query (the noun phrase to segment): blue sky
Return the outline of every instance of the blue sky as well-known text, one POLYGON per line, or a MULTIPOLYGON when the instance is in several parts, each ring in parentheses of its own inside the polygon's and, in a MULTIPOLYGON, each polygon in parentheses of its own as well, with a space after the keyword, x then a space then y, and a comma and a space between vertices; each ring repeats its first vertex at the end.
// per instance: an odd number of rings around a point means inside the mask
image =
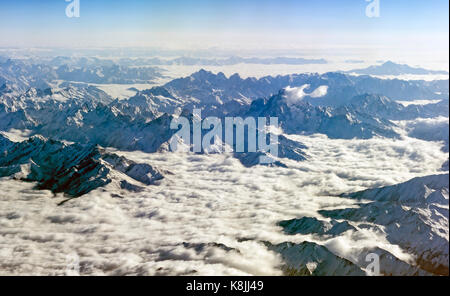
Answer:
POLYGON ((16 0, 12 1, 0 0, 0 46, 64 46, 71 47, 126 46, 151 46, 180 48, 231 47, 247 48, 268 47, 280 48, 323 47, 393 47, 409 47, 417 50, 416 45, 427 50, 439 50, 448 54, 448 42, 449 2, 445 0, 380 0, 380 18, 368 18, 365 14, 365 8, 369 3, 364 0, 316 0, 312 1, 294 0, 227 0, 130 0, 124 1, 90 0, 81 0, 81 18, 66 18, 65 9, 68 3, 63 0, 16 0))

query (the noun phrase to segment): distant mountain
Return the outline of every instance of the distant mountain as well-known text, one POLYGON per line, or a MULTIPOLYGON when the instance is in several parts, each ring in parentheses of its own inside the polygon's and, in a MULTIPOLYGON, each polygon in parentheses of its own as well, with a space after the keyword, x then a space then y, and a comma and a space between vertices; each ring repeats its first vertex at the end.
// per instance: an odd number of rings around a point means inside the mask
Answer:
POLYGON ((106 66, 89 66, 85 67, 62 65, 55 70, 58 79, 69 81, 102 84, 124 84, 147 83, 152 83, 157 78, 162 77, 162 70, 154 67, 129 67, 116 65, 106 66))
POLYGON ((234 56, 227 58, 210 58, 188 57, 183 56, 183 57, 174 58, 170 59, 154 58, 123 59, 117 61, 120 65, 133 66, 149 65, 156 66, 172 65, 199 66, 225 66, 241 64, 252 64, 273 65, 277 64, 296 65, 319 64, 325 64, 328 62, 324 59, 311 59, 295 57, 275 57, 271 58, 243 57, 234 56))
POLYGON ((57 67, 51 64, 36 64, 31 61, 25 60, 15 60, 9 59, 0 63, 0 85, 7 84, 23 91, 31 88, 46 89, 54 86, 57 80, 103 84, 120 84, 151 83, 156 79, 162 77, 162 70, 156 67, 130 67, 113 64, 112 65, 101 63, 94 65, 81 60, 79 64, 64 64, 57 67))
POLYGON ((254 57, 248 58, 236 57, 232 57, 225 59, 211 59, 199 58, 182 57, 169 60, 154 59, 147 61, 153 65, 186 65, 190 66, 194 65, 209 66, 221 66, 241 64, 261 64, 265 65, 278 64, 298 65, 313 64, 325 64, 328 62, 323 59, 316 59, 294 58, 287 57, 265 58, 258 58, 254 57))
POLYGON ((146 58, 142 57, 136 58, 123 58, 112 60, 103 58, 101 59, 94 57, 76 57, 58 56, 50 60, 45 60, 35 61, 36 63, 40 62, 44 62, 50 65, 57 67, 64 65, 84 67, 99 66, 105 66, 109 67, 115 65, 130 67, 178 65, 191 66, 223 66, 241 64, 261 64, 265 65, 280 64, 296 65, 315 64, 326 64, 327 60, 319 58, 315 59, 296 57, 269 57, 265 58, 253 57, 247 57, 231 56, 227 58, 209 58, 184 56, 173 58, 146 58))
MULTIPOLYGON (((85 194, 95 189, 112 183, 118 190, 122 189, 134 191, 142 190, 143 186, 150 185, 159 180, 163 179, 165 173, 147 164, 138 164, 116 154, 108 153, 99 146, 74 144, 68 145, 58 141, 50 140, 40 136, 35 136, 26 141, 18 143, 8 143, 7 147, 0 144, 0 177, 11 176, 16 179, 37 182, 38 189, 48 189, 55 193, 63 192, 75 197, 85 194)), ((0 143, 5 141, 4 137, 0 135, 0 143)))
POLYGON ((420 75, 439 74, 446 75, 450 74, 446 71, 441 71, 429 70, 421 68, 417 68, 411 67, 405 64, 399 64, 389 61, 387 61, 381 65, 373 66, 367 67, 369 68, 350 70, 345 73, 351 73, 369 75, 392 75, 394 76, 410 74, 415 75, 420 75))
POLYGON ((31 88, 46 89, 51 87, 51 82, 57 79, 57 75, 52 67, 47 65, 38 65, 32 64, 28 61, 13 60, 9 59, 0 64, 0 85, 7 84, 10 86, 23 91, 31 88))
POLYGON ((30 88, 25 91, 21 91, 7 85, 0 87, 0 102, 12 106, 22 105, 27 103, 40 103, 52 101, 63 103, 67 101, 74 101, 88 103, 99 103, 108 104, 112 102, 113 100, 108 94, 96 87, 86 84, 65 84, 64 87, 62 84, 60 88, 48 88, 44 89, 34 88, 30 88), (6 90, 3 93, 2 90, 6 90))

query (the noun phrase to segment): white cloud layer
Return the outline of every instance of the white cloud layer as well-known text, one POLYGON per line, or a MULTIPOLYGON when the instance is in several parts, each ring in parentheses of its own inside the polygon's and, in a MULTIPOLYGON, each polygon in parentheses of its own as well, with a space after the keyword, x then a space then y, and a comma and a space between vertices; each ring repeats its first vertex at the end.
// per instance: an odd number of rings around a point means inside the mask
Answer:
POLYGON ((305 90, 310 88, 310 84, 306 84, 299 87, 289 87, 285 88, 285 98, 288 105, 294 105, 302 100, 305 96, 310 96, 308 97, 315 98, 322 97, 326 95, 328 90, 328 86, 320 86, 314 90, 310 93, 306 93, 305 90))
POLYGON ((405 260, 409 260, 411 256, 387 241, 385 237, 370 230, 345 232, 340 236, 328 240, 312 235, 286 236, 278 225, 278 221, 306 216, 319 217, 318 210, 355 206, 355 201, 336 197, 337 194, 404 182, 414 177, 435 174, 448 157, 436 143, 405 137, 399 140, 382 139, 360 140, 331 140, 322 135, 307 136, 289 136, 307 145, 308 160, 303 162, 286 161, 290 168, 243 167, 238 160, 228 155, 197 155, 177 153, 149 154, 138 152, 118 152, 130 159, 151 164, 174 173, 158 185, 147 187, 144 192, 130 193, 111 186, 99 189, 61 206, 56 205, 65 198, 60 195, 54 196, 48 191, 35 191, 32 184, 0 178, 0 274, 60 275, 66 273, 67 255, 75 252, 80 258, 80 270, 82 274, 101 275, 280 275, 281 258, 266 248, 260 241, 269 241, 274 244, 286 241, 300 242, 304 239, 326 245, 333 253, 351 260, 358 255, 358 251, 367 246, 378 246, 405 260))

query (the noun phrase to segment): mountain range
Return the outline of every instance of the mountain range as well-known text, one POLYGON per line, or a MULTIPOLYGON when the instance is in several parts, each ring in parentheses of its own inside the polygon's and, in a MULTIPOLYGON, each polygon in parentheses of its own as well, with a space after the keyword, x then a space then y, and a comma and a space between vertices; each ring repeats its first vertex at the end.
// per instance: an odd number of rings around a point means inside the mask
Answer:
POLYGON ((380 257, 380 273, 384 275, 448 275, 449 267, 448 239, 449 231, 448 219, 449 215, 449 174, 442 174, 415 178, 404 183, 343 195, 342 197, 360 200, 362 202, 356 207, 319 211, 321 218, 310 217, 281 221, 279 224, 288 235, 302 234, 307 235, 313 235, 325 238, 334 237, 347 232, 355 232, 371 229, 385 235, 388 241, 415 255, 415 260, 411 262, 404 261, 388 251, 378 247, 367 248, 352 262, 335 255, 324 246, 316 243, 308 242, 297 244, 287 242, 270 248, 280 253, 286 263, 285 271, 289 274, 312 275, 358 275, 367 264, 364 257, 372 252, 380 257))
POLYGON ((37 182, 37 189, 48 189, 55 193, 63 192, 72 197, 78 197, 98 188, 111 184, 119 190, 140 191, 143 186, 150 185, 164 178, 165 172, 146 164, 139 164, 113 153, 109 153, 100 147, 95 145, 66 144, 39 136, 35 136, 23 142, 13 143, 0 134, 0 177, 10 176, 19 180, 37 182))
MULTIPOLYGON (((37 189, 44 189, 67 197, 67 201, 96 190, 114 191, 113 198, 153 189, 173 173, 153 165, 154 161, 135 161, 130 151, 161 154, 166 162, 170 139, 178 131, 169 127, 173 119, 184 115, 192 124, 194 108, 201 109, 203 118, 216 115, 222 121, 227 117, 278 117, 278 156, 265 152, 229 153, 242 163, 234 172, 258 165, 260 156, 273 158, 272 166, 287 167, 286 175, 290 176, 294 170, 288 166, 293 163, 306 165, 300 169, 308 172, 308 146, 290 135, 324 134, 330 139, 368 139, 396 141, 406 135, 441 145, 443 150, 448 151, 448 137, 449 95, 448 80, 430 81, 413 81, 381 79, 366 75, 356 76, 335 72, 270 76, 259 78, 242 78, 237 74, 228 77, 203 70, 150 89, 138 90, 131 97, 119 100, 87 82, 126 83, 139 80, 146 75, 143 69, 125 70, 113 64, 92 65, 90 60, 76 61, 87 66, 63 64, 68 60, 60 58, 51 67, 6 60, 0 66, 0 176, 34 183, 37 189), (403 105, 396 100, 437 100, 432 103, 403 105), (12 141, 9 135, 19 129, 28 139, 12 141), (60 78, 70 80, 55 85, 53 81, 60 78)), ((443 174, 418 177, 404 183, 335 196, 339 200, 333 207, 321 208, 314 215, 300 215, 292 219, 276 221, 283 238, 275 243, 261 240, 257 241, 281 259, 284 275, 366 275, 367 254, 377 254, 380 259, 380 272, 384 275, 448 275, 448 160, 441 168, 443 174), (372 236, 371 245, 358 245, 358 252, 345 255, 336 239, 358 239, 369 232, 372 236), (306 238, 298 243, 299 236, 306 238), (411 256, 402 256, 403 251, 411 256)), ((286 193, 294 199, 298 197, 295 189, 286 193)), ((257 167, 256 173, 259 169, 278 170, 274 168, 257 167)), ((165 192, 160 192, 163 202, 166 197, 165 192)), ((200 154, 214 153, 203 149, 200 154)), ((149 78, 156 74, 148 70, 149 78)), ((183 247, 196 247, 187 243, 183 247)), ((240 176, 228 175, 238 180, 240 176)), ((293 207, 288 213, 296 213, 293 207)))
MULTIPOLYGON (((201 109, 203 117, 216 116, 222 119, 227 116, 277 117, 283 132, 289 134, 307 134, 320 133, 336 139, 368 139, 374 137, 399 138, 394 120, 412 120, 418 118, 448 117, 448 91, 437 94, 436 90, 444 88, 443 83, 419 81, 385 80, 369 77, 355 77, 337 73, 288 75, 284 76, 242 79, 238 74, 228 77, 221 73, 215 74, 202 70, 188 77, 176 79, 164 85, 137 92, 134 96, 124 100, 114 100, 102 90, 87 84, 68 84, 63 88, 30 89, 24 91, 5 83, 0 89, 0 130, 7 131, 11 129, 28 129, 32 134, 84 144, 93 144, 125 150, 141 150, 147 152, 155 152, 167 148, 169 140, 176 131, 170 129, 171 119, 183 113, 188 114, 195 108, 201 109), (388 96, 393 94, 396 99, 403 98, 410 93, 421 94, 427 98, 442 99, 437 103, 404 106, 388 96)), ((420 134, 411 132, 412 136, 423 138, 420 134)))
POLYGON ((9 59, 0 63, 0 85, 7 84, 23 91, 32 88, 45 89, 55 86, 59 80, 100 84, 123 84, 146 83, 152 83, 157 79, 163 77, 162 69, 151 67, 134 67, 120 66, 116 64, 108 65, 104 64, 84 66, 82 65, 69 65, 65 64, 56 67, 48 64, 36 64, 26 60, 17 60, 9 59))

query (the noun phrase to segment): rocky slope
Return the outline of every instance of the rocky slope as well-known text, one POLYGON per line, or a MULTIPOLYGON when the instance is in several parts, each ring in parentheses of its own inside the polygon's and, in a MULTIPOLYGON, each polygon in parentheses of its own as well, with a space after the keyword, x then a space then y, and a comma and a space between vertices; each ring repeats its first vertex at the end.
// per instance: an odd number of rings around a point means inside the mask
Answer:
POLYGON ((74 144, 69 145, 39 136, 33 137, 26 141, 14 144, 4 137, 0 135, 0 147, 1 151, 0 166, 0 177, 8 176, 25 181, 37 182, 37 188, 50 190, 55 193, 63 192, 71 196, 78 197, 100 187, 112 183, 118 188, 134 191, 140 191, 143 186, 150 185, 164 178, 164 172, 147 164, 139 164, 112 153, 107 152, 99 146, 74 144))
MULTIPOLYGON (((320 239, 326 239, 342 235, 349 231, 355 233, 369 229, 385 236, 391 244, 397 245, 415 258, 412 262, 400 259, 387 250, 377 247, 368 247, 361 250, 359 255, 343 265, 343 261, 324 247, 310 242, 305 242, 300 244, 286 243, 279 246, 270 246, 282 255, 291 273, 314 274, 307 266, 308 258, 314 258, 312 251, 329 255, 323 257, 331 261, 330 265, 337 268, 325 268, 329 275, 345 275, 352 274, 350 266, 354 264, 363 270, 367 267, 366 256, 371 253, 377 254, 380 259, 380 273, 386 275, 449 275, 449 255, 448 251, 449 241, 449 174, 443 174, 416 178, 402 184, 367 190, 342 196, 362 201, 357 207, 318 211, 325 218, 306 217, 283 221, 279 223, 287 235, 312 235, 320 239)), ((312 261, 317 269, 317 261, 312 261)), ((321 272, 314 269, 316 274, 321 272)))

